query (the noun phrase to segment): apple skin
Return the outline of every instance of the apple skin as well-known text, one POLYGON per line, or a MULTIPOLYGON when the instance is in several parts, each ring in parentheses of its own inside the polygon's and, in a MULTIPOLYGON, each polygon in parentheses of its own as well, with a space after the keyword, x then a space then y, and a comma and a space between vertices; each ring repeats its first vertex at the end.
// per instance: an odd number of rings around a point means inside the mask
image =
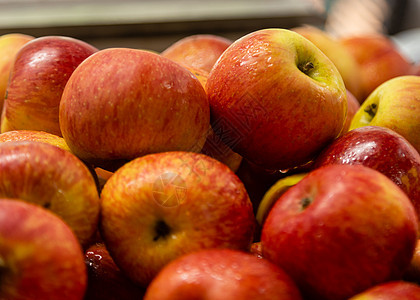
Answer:
POLYGON ((30 299, 41 299, 50 300, 57 299, 58 294, 61 299, 78 300, 83 299, 87 284, 87 274, 82 250, 78 241, 71 229, 58 217, 50 212, 38 206, 15 199, 0 199, 0 253, 1 257, 0 266, 1 279, 0 284, 0 299, 7 299, 21 300, 30 299))
POLYGON ((332 62, 312 43, 297 33, 286 29, 262 29, 246 35, 232 43, 223 53, 210 72, 206 87, 211 108, 212 127, 225 143, 244 158, 264 168, 274 170, 291 168, 308 162, 328 143, 338 136, 343 127, 347 111, 346 90, 340 74, 332 62))
POLYGON ((277 201, 271 210, 264 224, 261 238, 263 257, 275 263, 293 278, 305 298, 327 300, 346 299, 376 284, 395 279, 400 279, 410 263, 418 236, 418 221, 414 207, 404 192, 388 178, 380 172, 361 165, 331 165, 322 167, 311 172, 299 182, 284 193, 277 201))
POLYGON ((88 284, 84 299, 85 300, 121 300, 142 299, 146 290, 136 285, 126 277, 124 273, 120 270, 113 260, 108 251, 103 243, 96 243, 88 247, 88 248, 85 252, 85 261, 88 272, 88 284))
POLYGON ((348 300, 400 300, 405 299, 416 300, 420 300, 420 286, 416 284, 408 282, 402 281, 392 281, 384 283, 372 287, 367 290, 352 297, 348 300))
POLYGON ((74 72, 66 85, 60 105, 60 124, 63 135, 72 152, 83 160, 108 170, 113 171, 128 161, 140 156, 152 153, 178 150, 199 152, 204 144, 209 126, 210 110, 205 90, 195 76, 185 68, 167 58, 145 50, 121 48, 113 48, 99 51, 84 61, 74 72))
POLYGON ((164 50, 161 55, 179 63, 185 66, 188 66, 197 69, 201 69, 207 72, 210 72, 215 63, 220 56, 230 45, 232 41, 226 38, 217 35, 209 34, 195 34, 183 38, 177 41, 164 50))
POLYGON ((182 256, 167 265, 150 284, 146 292, 145 300, 204 299, 212 300, 223 299, 231 299, 244 300, 248 299, 291 300, 302 300, 300 293, 295 284, 286 273, 275 265, 264 259, 260 259, 248 253, 230 249, 206 249, 182 256))
POLYGON ((32 40, 24 45, 16 55, 11 71, 5 99, 1 122, 1 132, 20 129, 44 131, 61 136, 59 124, 59 105, 63 90, 71 74, 80 63, 89 56, 98 50, 89 44, 77 39, 61 36, 43 36, 32 40))
POLYGON ((407 75, 394 78, 387 81, 382 84, 374 91, 373 91, 361 106, 354 116, 350 126, 350 130, 364 126, 378 126, 390 128, 401 135, 406 139, 420 152, 420 136, 416 133, 420 131, 420 76, 407 75))
POLYGON ((363 99, 362 81, 360 76, 361 72, 359 65, 353 56, 344 45, 341 44, 339 40, 329 33, 321 29, 311 25, 303 25, 301 26, 292 28, 292 30, 300 34, 312 42, 334 63, 341 75, 347 89, 353 95, 360 101, 365 100, 363 99))
POLYGON ((359 65, 363 93, 359 101, 362 103, 378 86, 392 78, 412 74, 412 64, 399 50, 393 42, 388 36, 380 34, 360 34, 358 35, 346 36, 339 38, 339 42, 348 50, 355 59, 359 65))
POLYGON ((106 246, 117 265, 135 282, 146 287, 164 265, 179 256, 196 250, 212 248, 229 248, 247 251, 253 240, 255 221, 251 202, 241 181, 227 166, 205 155, 191 152, 174 151, 147 155, 134 159, 116 171, 106 183, 101 194, 101 216, 100 228, 106 246))
POLYGON ((385 127, 373 126, 366 126, 354 129, 337 139, 324 149, 314 162, 313 169, 332 164, 351 165, 363 165, 379 171, 390 179, 404 191, 410 199, 416 210, 418 217, 420 217, 420 156, 416 149, 403 137, 397 133, 385 127))
POLYGON ((34 37, 29 35, 18 33, 11 33, 0 36, 0 111, 2 111, 5 94, 9 79, 10 71, 12 67, 14 59, 16 54, 23 45, 30 41, 34 39, 34 37))
POLYGON ((59 136, 46 132, 42 131, 30 130, 15 130, 11 131, 8 131, 0 134, 0 143, 6 142, 19 141, 29 141, 42 142, 56 146, 64 150, 71 152, 70 148, 68 146, 63 138, 59 136))
POLYGON ((360 108, 360 104, 358 100, 356 98, 351 92, 347 90, 347 105, 348 103, 347 109, 347 113, 345 123, 341 132, 339 136, 341 136, 348 132, 350 129, 351 123, 354 116, 360 108))
POLYGON ((87 245, 97 229, 100 209, 100 201, 95 181, 87 167, 75 156, 69 152, 50 144, 30 141, 0 142, 0 197, 17 198, 45 207, 62 218, 72 229, 83 246, 87 245))

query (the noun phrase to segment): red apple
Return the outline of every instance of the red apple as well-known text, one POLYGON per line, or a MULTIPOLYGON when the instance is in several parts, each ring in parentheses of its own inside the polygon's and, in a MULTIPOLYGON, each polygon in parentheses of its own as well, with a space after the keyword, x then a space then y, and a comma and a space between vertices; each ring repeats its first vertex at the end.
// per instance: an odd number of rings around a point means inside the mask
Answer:
POLYGON ((2 111, 4 99, 11 69, 13 64, 14 59, 16 54, 23 45, 30 41, 34 39, 34 37, 25 34, 15 33, 11 33, 0 36, 0 111, 2 111))
POLYGON ((362 100, 363 95, 362 84, 360 67, 353 56, 344 45, 342 45, 338 39, 328 32, 314 26, 308 25, 304 25, 292 28, 292 30, 302 35, 313 43, 334 63, 341 75, 348 91, 358 99, 362 100))
POLYGON ((212 249, 203 250, 182 256, 169 264, 160 272, 147 289, 145 300, 205 299, 212 300, 227 299, 246 300, 250 299, 285 300, 294 300, 302 299, 300 293, 295 284, 286 273, 275 265, 266 260, 257 258, 251 254, 229 249, 212 249))
POLYGON ((392 78, 400 76, 412 74, 412 66, 410 61, 402 53, 388 36, 381 34, 358 34, 360 35, 344 36, 339 39, 341 45, 344 45, 355 59, 359 65, 363 91, 362 96, 359 100, 362 103, 379 85, 392 78))
POLYGON ((251 33, 235 41, 222 54, 210 73, 206 87, 211 108, 213 129, 229 147, 249 161, 266 169, 288 169, 308 162, 326 145, 338 136, 344 125, 347 110, 346 91, 342 78, 335 66, 317 47, 299 34, 287 29, 263 29, 251 33))
POLYGON ((204 144, 209 126, 209 106, 205 90, 195 76, 185 68, 167 58, 145 50, 115 48, 101 50, 84 61, 74 72, 66 85, 60 105, 60 124, 63 135, 72 152, 82 159, 103 168, 111 170, 109 165, 119 166, 128 161, 143 155, 158 152, 182 150, 199 152, 204 144))
POLYGON ((94 47, 80 40, 61 36, 43 36, 35 39, 24 45, 16 55, 9 79, 1 123, 1 132, 20 129, 44 131, 61 136, 59 124, 59 105, 63 90, 71 74, 80 63, 89 56, 98 50, 94 47))
POLYGON ((71 229, 59 218, 50 212, 38 206, 15 199, 0 199, 0 272, 1 276, 0 285, 0 298, 17 300, 30 299, 58 299, 79 300, 83 299, 87 283, 86 269, 83 258, 83 253, 79 243, 71 229))
POLYGON ((210 72, 215 63, 220 56, 232 42, 231 40, 217 35, 209 34, 195 34, 183 38, 174 43, 164 50, 161 55, 170 59, 183 65, 210 72))
POLYGON ((0 143, 4 142, 19 141, 29 141, 42 142, 50 144, 58 147, 64 150, 71 152, 65 141, 62 137, 46 132, 42 131, 28 130, 14 130, 12 131, 8 131, 0 134, 0 143))
POLYGON ((229 248, 243 250, 249 250, 253 237, 255 221, 251 202, 241 181, 227 166, 205 155, 191 152, 172 151, 144 156, 133 160, 116 171, 106 183, 101 194, 101 232, 107 248, 117 265, 136 283, 146 286, 167 263, 181 255, 202 249, 215 248, 229 248))
POLYGON ((85 261, 88 272, 88 284, 84 300, 122 300, 143 299, 145 290, 136 285, 130 280, 125 275, 118 267, 110 256, 108 251, 103 243, 97 243, 90 246, 85 252, 85 261))
POLYGON ((402 281, 391 281, 374 286, 350 298, 349 300, 400 300, 404 299, 411 300, 420 300, 420 286, 416 284, 402 281))
POLYGON ((261 240, 263 256, 279 266, 292 277, 305 297, 325 300, 346 299, 374 285, 395 279, 400 279, 408 266, 413 255, 418 235, 418 221, 414 207, 404 192, 386 176, 376 170, 360 165, 330 165, 312 171, 296 184, 287 190, 277 201, 269 213, 263 227, 261 240))
POLYGON ((363 165, 376 170, 387 176, 407 194, 414 206, 420 218, 420 156, 416 149, 403 137, 397 133, 385 127, 373 126, 366 126, 354 129, 337 139, 324 149, 315 161, 313 168, 317 168, 325 165, 338 164, 363 165))
POLYGON ((46 143, 21 141, 17 142, 0 143, 0 197, 19 198, 25 201, 34 203, 47 208, 62 218, 72 229, 83 246, 87 244, 97 229, 100 206, 96 184, 88 168, 75 156, 69 152, 46 143))

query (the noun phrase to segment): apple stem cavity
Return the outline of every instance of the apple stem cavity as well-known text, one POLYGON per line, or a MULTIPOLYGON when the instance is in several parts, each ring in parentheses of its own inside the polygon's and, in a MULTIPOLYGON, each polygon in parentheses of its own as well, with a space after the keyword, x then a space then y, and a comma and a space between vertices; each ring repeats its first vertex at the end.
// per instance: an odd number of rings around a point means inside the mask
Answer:
POLYGON ((314 64, 311 62, 307 62, 300 64, 298 68, 305 74, 308 75, 314 68, 314 64))
POLYGON ((305 198, 301 199, 300 203, 301 207, 301 211, 305 210, 313 201, 312 199, 308 197, 303 197, 305 198))
POLYGON ((167 223, 162 220, 160 220, 156 223, 155 228, 155 235, 153 239, 153 241, 157 241, 162 238, 164 238, 169 235, 170 231, 170 227, 167 224, 167 223))
POLYGON ((373 103, 369 105, 363 110, 372 118, 376 115, 377 111, 377 104, 373 103))

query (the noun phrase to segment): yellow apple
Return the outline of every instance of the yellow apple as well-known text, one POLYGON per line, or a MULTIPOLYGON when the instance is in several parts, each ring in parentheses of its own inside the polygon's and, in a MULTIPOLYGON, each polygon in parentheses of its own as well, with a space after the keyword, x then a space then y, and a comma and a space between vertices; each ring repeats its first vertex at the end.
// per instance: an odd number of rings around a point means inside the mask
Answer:
POLYGON ((0 36, 0 111, 2 110, 5 94, 9 78, 10 71, 12 67, 15 56, 22 46, 33 39, 35 38, 28 35, 17 33, 11 33, 0 36))
POLYGON ((410 75, 401 76, 388 80, 375 89, 364 102, 354 116, 350 126, 350 130, 364 126, 379 126, 386 127, 398 133, 408 140, 419 152, 420 150, 420 117, 420 76, 410 75))

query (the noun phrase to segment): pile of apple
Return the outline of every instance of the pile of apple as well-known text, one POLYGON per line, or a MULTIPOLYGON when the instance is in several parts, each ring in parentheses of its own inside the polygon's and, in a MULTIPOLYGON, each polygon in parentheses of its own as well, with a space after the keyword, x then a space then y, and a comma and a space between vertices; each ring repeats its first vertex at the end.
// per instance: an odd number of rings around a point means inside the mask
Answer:
POLYGON ((386 35, 362 35, 336 39, 318 28, 303 26, 291 29, 261 29, 232 41, 216 35, 193 35, 180 40, 159 53, 145 49, 117 48, 97 49, 84 41, 62 36, 33 37, 14 33, 0 37, 0 94, 1 98, 0 171, 0 299, 292 299, 420 299, 420 75, 420 67, 407 60, 386 35))

